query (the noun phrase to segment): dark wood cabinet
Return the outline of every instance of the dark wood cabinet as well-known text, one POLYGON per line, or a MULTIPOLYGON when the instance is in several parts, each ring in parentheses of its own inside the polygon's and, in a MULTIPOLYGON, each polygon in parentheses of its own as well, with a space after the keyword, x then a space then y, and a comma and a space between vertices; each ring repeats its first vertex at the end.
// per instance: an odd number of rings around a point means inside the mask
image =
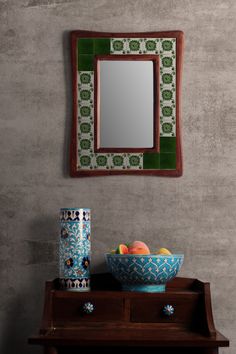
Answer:
POLYGON ((128 348, 130 353, 141 353, 147 347, 152 347, 157 354, 169 354, 173 353, 190 354, 217 354, 219 347, 229 346, 229 340, 216 330, 214 325, 211 304, 210 288, 209 283, 203 283, 196 279, 182 278, 176 278, 168 284, 166 293, 149 293, 123 292, 118 284, 110 274, 94 274, 91 279, 92 287, 92 292, 73 292, 60 290, 58 279, 46 283, 45 300, 42 324, 38 335, 29 338, 29 343, 44 346, 45 354, 76 353, 94 353, 102 350, 103 354, 113 351, 117 348, 123 349, 128 348), (171 306, 171 314, 165 311, 167 305, 171 306))

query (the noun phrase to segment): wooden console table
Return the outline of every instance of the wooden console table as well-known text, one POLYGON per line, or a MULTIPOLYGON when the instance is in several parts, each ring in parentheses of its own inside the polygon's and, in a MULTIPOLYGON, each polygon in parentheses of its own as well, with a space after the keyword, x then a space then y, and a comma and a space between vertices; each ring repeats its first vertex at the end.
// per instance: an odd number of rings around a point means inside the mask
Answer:
POLYGON ((45 354, 78 353, 110 353, 119 347, 121 351, 129 346, 129 352, 141 353, 147 347, 159 354, 179 353, 184 354, 217 354, 219 347, 229 347, 229 340, 216 330, 214 325, 211 304, 210 288, 209 283, 204 283, 196 279, 182 278, 176 278, 168 284, 166 293, 148 293, 126 292, 121 291, 119 285, 109 273, 93 275, 91 280, 92 286, 91 292, 72 292, 59 290, 58 279, 46 282, 45 300, 42 324, 38 335, 29 338, 29 343, 44 346, 45 354), (171 305, 168 309, 165 305, 171 305))

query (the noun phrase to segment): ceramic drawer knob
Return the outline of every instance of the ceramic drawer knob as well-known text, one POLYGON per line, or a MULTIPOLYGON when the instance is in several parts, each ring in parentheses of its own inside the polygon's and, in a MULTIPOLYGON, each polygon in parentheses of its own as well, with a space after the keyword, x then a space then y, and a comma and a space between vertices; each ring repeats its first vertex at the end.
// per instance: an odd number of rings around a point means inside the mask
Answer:
POLYGON ((172 316, 174 313, 174 307, 171 305, 165 305, 163 309, 163 311, 164 315, 168 316, 172 316))
POLYGON ((91 314, 94 310, 95 307, 94 306, 91 302, 86 302, 85 304, 84 302, 83 308, 83 312, 87 314, 91 314))

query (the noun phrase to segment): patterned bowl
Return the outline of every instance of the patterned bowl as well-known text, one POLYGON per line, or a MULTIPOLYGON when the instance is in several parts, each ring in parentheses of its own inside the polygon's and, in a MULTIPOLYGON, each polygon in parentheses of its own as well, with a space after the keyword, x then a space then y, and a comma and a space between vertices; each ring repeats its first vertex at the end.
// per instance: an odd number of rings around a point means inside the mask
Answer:
POLYGON ((107 254, 105 255, 108 268, 112 274, 121 284, 124 291, 153 292, 165 292, 166 283, 175 277, 183 264, 184 256, 183 254, 164 255, 157 255, 153 254, 147 255, 132 255, 107 254))

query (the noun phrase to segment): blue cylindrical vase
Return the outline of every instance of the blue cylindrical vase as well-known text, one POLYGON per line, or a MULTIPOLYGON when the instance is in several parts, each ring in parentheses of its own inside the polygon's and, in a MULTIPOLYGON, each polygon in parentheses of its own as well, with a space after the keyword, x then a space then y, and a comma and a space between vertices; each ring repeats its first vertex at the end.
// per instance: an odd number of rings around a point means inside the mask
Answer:
POLYGON ((62 208, 60 211, 60 232, 59 255, 59 259, 60 269, 59 273, 61 289, 75 291, 90 291, 90 257, 91 247, 90 238, 91 226, 90 209, 78 208, 62 208))

